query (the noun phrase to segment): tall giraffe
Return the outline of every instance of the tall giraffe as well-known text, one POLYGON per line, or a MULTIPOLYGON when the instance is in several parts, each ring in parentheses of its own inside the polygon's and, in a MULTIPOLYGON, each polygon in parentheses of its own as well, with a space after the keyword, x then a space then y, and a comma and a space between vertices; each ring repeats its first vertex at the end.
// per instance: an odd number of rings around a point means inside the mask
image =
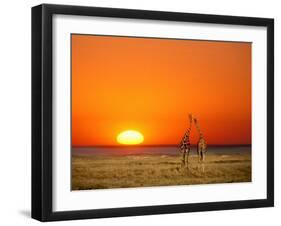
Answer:
POLYGON ((188 164, 188 160, 189 154, 191 148, 190 147, 190 135, 192 123, 193 119, 192 114, 189 114, 189 126, 184 135, 180 143, 180 151, 183 155, 182 156, 182 162, 184 166, 188 164))
POLYGON ((199 134, 199 139, 197 144, 197 148, 198 160, 200 162, 204 162, 207 145, 202 133, 202 132, 200 128, 198 120, 195 117, 193 120, 199 134))

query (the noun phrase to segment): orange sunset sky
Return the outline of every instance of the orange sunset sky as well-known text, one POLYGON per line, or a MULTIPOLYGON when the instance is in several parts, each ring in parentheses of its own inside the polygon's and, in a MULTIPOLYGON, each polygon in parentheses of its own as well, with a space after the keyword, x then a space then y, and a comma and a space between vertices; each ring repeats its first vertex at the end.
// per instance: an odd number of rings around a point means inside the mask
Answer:
MULTIPOLYGON (((191 113, 198 119, 207 144, 251 144, 251 43, 205 41, 187 40, 162 39, 83 35, 72 34, 72 146, 118 145, 115 137, 122 131, 132 129, 141 132, 144 137, 143 145, 161 145, 178 144, 188 126, 188 113, 191 113)), ((191 132, 191 143, 197 143, 198 134, 194 125, 191 132)))

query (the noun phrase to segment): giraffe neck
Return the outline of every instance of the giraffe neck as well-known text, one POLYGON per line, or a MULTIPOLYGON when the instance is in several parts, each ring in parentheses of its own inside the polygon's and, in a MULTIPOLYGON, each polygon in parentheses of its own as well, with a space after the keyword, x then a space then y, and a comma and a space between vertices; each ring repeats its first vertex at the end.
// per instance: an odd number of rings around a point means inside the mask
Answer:
POLYGON ((191 132, 192 124, 192 119, 189 123, 189 129, 188 127, 187 131, 189 134, 191 132))
POLYGON ((200 141, 202 139, 204 139, 203 134, 199 126, 198 122, 195 123, 198 133, 199 133, 199 137, 200 141))

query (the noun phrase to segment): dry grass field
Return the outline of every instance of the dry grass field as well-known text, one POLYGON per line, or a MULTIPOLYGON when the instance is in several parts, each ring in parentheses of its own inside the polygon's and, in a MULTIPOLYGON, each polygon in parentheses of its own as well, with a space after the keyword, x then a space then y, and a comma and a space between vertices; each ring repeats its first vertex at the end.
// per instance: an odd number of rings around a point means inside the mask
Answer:
POLYGON ((198 163, 196 155, 190 155, 189 164, 188 168, 181 166, 181 157, 170 155, 122 155, 118 156, 98 155, 72 155, 72 190, 100 189, 113 188, 143 187, 152 186, 182 185, 220 183, 243 182, 251 182, 251 156, 248 152, 244 154, 208 154, 204 164, 198 163))

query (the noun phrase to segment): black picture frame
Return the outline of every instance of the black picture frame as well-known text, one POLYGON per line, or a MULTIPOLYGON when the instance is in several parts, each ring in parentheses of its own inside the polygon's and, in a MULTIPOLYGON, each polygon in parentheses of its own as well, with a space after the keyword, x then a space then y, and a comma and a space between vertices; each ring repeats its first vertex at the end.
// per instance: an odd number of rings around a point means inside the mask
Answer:
POLYGON ((237 209, 274 206, 274 97, 274 20, 266 18, 240 17, 234 16, 210 15, 170 12, 135 10, 129 9, 107 8, 75 6, 57 5, 43 4, 32 8, 32 218, 42 221, 48 221, 114 217, 173 213, 203 211, 237 209), (52 209, 52 132, 52 111, 53 107, 52 80, 52 19, 54 14, 91 16, 136 19, 190 22, 220 24, 234 25, 261 26, 267 28, 267 198, 263 199, 240 201, 210 202, 206 203, 184 204, 172 204, 168 205, 102 209, 55 212, 52 209))

